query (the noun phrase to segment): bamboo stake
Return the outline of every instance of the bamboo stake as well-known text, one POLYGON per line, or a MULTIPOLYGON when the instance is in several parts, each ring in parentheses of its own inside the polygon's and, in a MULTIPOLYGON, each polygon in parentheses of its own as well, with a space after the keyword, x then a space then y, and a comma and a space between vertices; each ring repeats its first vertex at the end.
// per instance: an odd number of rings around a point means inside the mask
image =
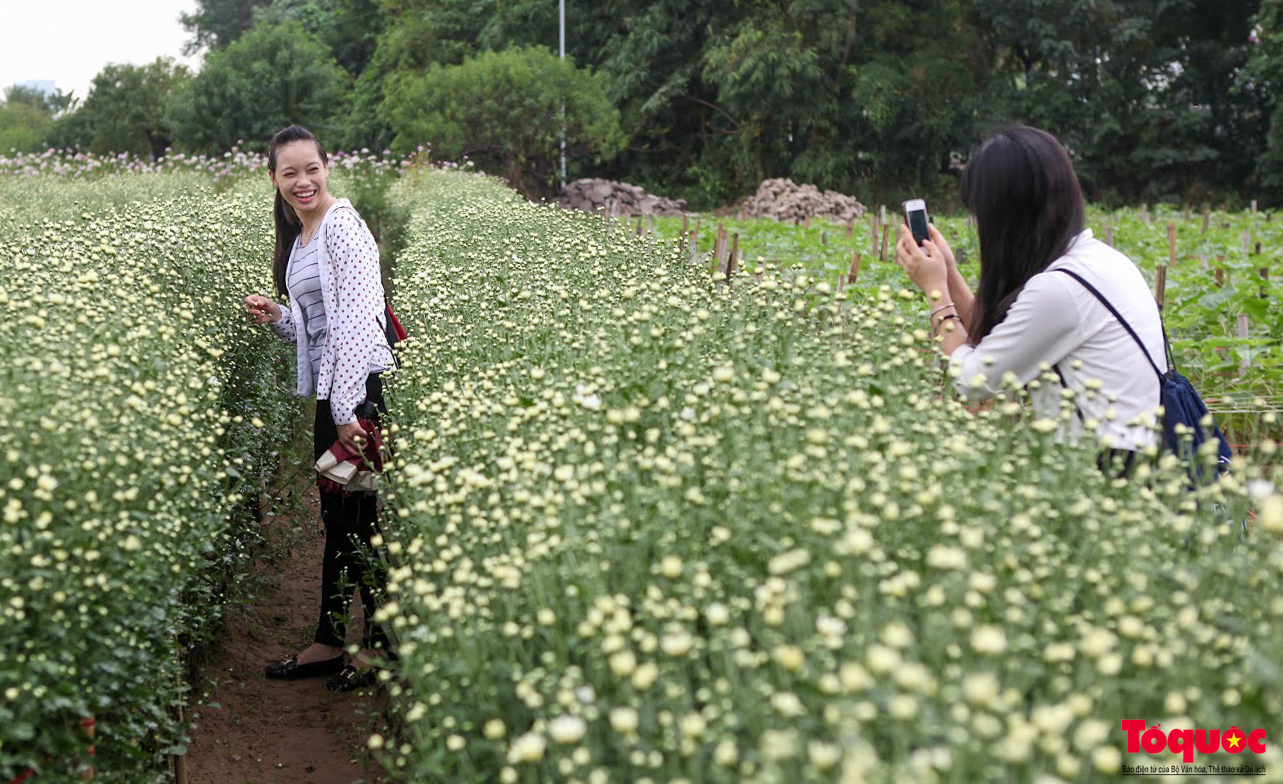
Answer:
POLYGON ((847 275, 847 284, 855 284, 857 280, 860 271, 861 255, 859 252, 855 252, 847 275))
POLYGON ((882 231, 880 255, 880 260, 885 261, 886 257, 889 233, 890 226, 884 224, 882 227, 882 231))
POLYGON ((1202 233, 1204 235, 1206 235, 1209 229, 1210 223, 1210 210, 1204 210, 1203 214, 1202 233))
MULTIPOLYGON (((1239 339, 1247 340, 1250 336, 1250 322, 1247 314, 1239 314, 1237 321, 1237 335, 1239 339)), ((1240 376, 1247 372, 1251 365, 1250 359, 1246 357, 1240 362, 1240 376)))
POLYGON ((1111 247, 1115 246, 1112 222, 1107 222, 1106 226, 1105 243, 1111 247))
POLYGON ((827 233, 822 231, 820 240, 822 245, 827 245, 828 243, 827 233))
POLYGON ((1244 228, 1242 244, 1244 253, 1250 253, 1251 247, 1251 226, 1244 228))
POLYGON ((733 278, 737 260, 738 252, 738 234, 737 232, 732 235, 731 239, 730 252, 726 267, 726 281, 729 286, 733 278))
POLYGON ((1216 258, 1215 280, 1217 288, 1222 288, 1224 284, 1224 256, 1219 254, 1216 258))
MULTIPOLYGON (((180 754, 173 757, 175 784, 188 784, 189 780, 187 766, 187 758, 185 754, 180 754)), ((183 706, 178 704, 177 709, 179 723, 183 722, 183 706)))
POLYGON ((846 224, 846 232, 845 236, 849 238, 853 237, 855 218, 849 218, 846 224))
POLYGON ((1169 255, 1168 266, 1174 267, 1176 263, 1176 237, 1177 227, 1175 222, 1169 222, 1167 231, 1169 248, 1169 255))
POLYGON ((1155 297, 1156 303, 1160 311, 1163 309, 1165 301, 1165 289, 1167 277, 1167 266, 1159 264, 1156 268, 1156 286, 1155 297))
POLYGON ((806 229, 811 229, 812 217, 813 216, 807 215, 804 221, 804 225, 806 229))
POLYGON ((1267 267, 1262 267, 1258 269, 1259 275, 1262 280, 1262 284, 1260 288, 1260 298, 1264 299, 1268 298, 1268 289, 1267 285, 1268 281, 1269 271, 1267 267))

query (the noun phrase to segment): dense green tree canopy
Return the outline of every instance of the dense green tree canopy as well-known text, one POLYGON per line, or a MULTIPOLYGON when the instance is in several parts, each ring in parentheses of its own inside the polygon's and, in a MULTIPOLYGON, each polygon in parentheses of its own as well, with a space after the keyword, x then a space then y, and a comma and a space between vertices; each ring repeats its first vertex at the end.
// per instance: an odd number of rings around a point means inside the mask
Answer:
POLYGON ((254 25, 255 8, 262 8, 271 4, 272 0, 197 0, 195 13, 181 15, 182 23, 193 35, 186 48, 186 53, 191 54, 203 48, 218 49, 229 45, 254 25))
POLYGON ((0 107, 0 155, 5 155, 12 151, 23 152, 34 152, 43 146, 52 122, 50 112, 40 106, 24 101, 6 100, 0 107))
POLYGON ((173 137, 164 115, 164 108, 169 96, 190 78, 189 70, 164 57, 146 65, 110 64, 95 77, 83 105, 76 112, 62 116, 51 132, 59 147, 79 147, 95 153, 125 152, 148 158, 159 158, 171 144, 173 137))
MULTIPOLYGON (((619 119, 625 144, 582 149, 580 172, 622 178, 706 207, 747 194, 766 177, 787 176, 874 199, 891 200, 909 191, 935 197, 953 195, 958 167, 986 134, 1004 123, 1025 122, 1048 128, 1070 146, 1089 195, 1113 201, 1283 199, 1283 117, 1277 97, 1283 89, 1283 0, 757 0, 718 0, 567 0, 567 59, 597 74, 619 119)), ((436 150, 454 149, 460 119, 450 103, 423 93, 425 84, 447 85, 449 70, 488 53, 558 44, 557 2, 538 0, 200 0, 185 19, 193 48, 209 50, 200 78, 171 97, 177 142, 190 149, 210 149, 260 135, 289 117, 325 127, 333 145, 379 148, 437 132, 436 150)), ((88 118, 56 123, 61 139, 88 132, 88 118)))
POLYGON ((432 143, 435 153, 454 159, 469 157, 490 172, 503 175, 510 184, 531 193, 551 193, 556 174, 563 123, 569 154, 576 158, 590 157, 597 160, 614 155, 623 143, 618 114, 608 96, 604 78, 558 58, 546 49, 526 47, 484 53, 457 65, 433 65, 421 76, 401 73, 389 87, 384 110, 394 134, 394 148, 409 152, 422 143, 432 143))
POLYGON ((263 150, 275 131, 293 122, 307 126, 330 146, 348 109, 349 77, 334 60, 327 47, 295 20, 278 25, 255 27, 225 48, 208 54, 202 69, 189 83, 172 94, 169 114, 176 136, 188 150, 218 153, 242 142, 247 149, 263 150))

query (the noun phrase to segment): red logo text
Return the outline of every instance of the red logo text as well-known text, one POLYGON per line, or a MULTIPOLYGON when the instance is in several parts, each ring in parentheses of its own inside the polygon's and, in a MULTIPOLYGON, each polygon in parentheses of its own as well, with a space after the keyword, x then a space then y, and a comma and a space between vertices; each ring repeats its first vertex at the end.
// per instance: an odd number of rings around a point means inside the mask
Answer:
POLYGON ((1266 745, 1266 729, 1256 729, 1247 734, 1235 726, 1226 731, 1199 729, 1177 729, 1165 733, 1159 724, 1147 727, 1145 720, 1121 720, 1121 728, 1127 735, 1127 753, 1139 753, 1143 751, 1154 755, 1167 750, 1181 754, 1184 762, 1192 762, 1196 751, 1202 754, 1211 754, 1219 751, 1234 754, 1249 750, 1257 754, 1264 754, 1266 745))

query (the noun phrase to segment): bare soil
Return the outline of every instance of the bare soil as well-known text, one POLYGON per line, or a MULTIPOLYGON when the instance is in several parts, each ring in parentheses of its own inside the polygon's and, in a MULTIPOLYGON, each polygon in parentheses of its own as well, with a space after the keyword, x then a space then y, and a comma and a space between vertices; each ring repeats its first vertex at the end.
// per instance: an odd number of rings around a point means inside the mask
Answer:
MULTIPOLYGON (((269 542, 242 582, 244 597, 231 599, 225 618, 223 635, 203 667, 203 678, 194 682, 191 743, 185 758, 188 784, 377 784, 389 779, 364 746, 371 731, 383 728, 388 699, 379 687, 346 694, 327 691, 324 677, 292 681, 267 681, 263 671, 267 663, 284 659, 310 645, 319 610, 321 561, 323 538, 315 489, 308 472, 290 481, 294 509, 264 519, 264 534, 269 542)), ((361 629, 360 601, 356 601, 348 635, 355 641, 361 629)))

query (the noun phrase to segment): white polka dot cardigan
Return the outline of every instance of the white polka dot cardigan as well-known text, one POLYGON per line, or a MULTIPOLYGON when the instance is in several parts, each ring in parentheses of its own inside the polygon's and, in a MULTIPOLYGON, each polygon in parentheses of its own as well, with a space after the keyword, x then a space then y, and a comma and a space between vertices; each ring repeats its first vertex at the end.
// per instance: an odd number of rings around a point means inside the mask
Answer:
POLYGON ((347 199, 340 199, 328 211, 319 229, 321 256, 319 267, 324 308, 328 325, 328 338, 314 379, 306 340, 299 340, 299 325, 305 323, 298 302, 291 302, 289 309, 282 308, 282 318, 271 325, 279 338, 298 345, 298 396, 316 395, 319 400, 329 400, 335 424, 355 423, 355 409, 365 398, 366 377, 371 373, 393 367, 394 360, 385 335, 385 304, 377 245, 367 226, 347 199))

